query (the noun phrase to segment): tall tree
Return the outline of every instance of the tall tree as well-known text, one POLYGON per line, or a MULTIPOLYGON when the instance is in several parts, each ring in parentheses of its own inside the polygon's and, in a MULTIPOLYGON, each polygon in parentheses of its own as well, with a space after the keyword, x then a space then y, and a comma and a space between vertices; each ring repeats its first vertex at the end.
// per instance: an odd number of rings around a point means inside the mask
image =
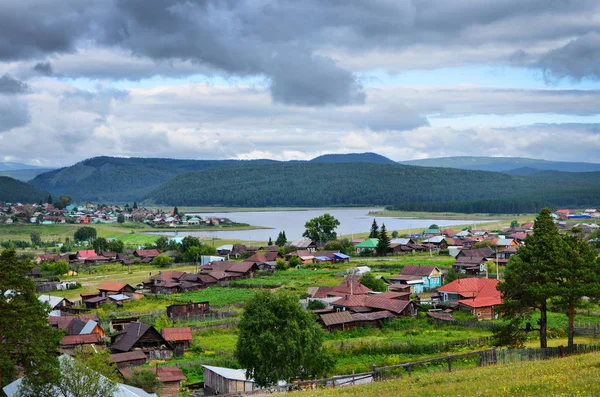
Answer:
POLYGON ((239 323, 239 335, 235 354, 238 361, 247 371, 246 376, 254 379, 259 386, 267 386, 275 384, 280 380, 288 381, 294 378, 313 378, 323 376, 333 367, 334 359, 323 347, 324 332, 315 320, 315 315, 300 308, 297 296, 284 291, 274 293, 263 291, 257 293, 246 301, 243 314, 239 323))
POLYGON ((38 246, 38 247, 42 246, 43 243, 41 238, 41 234, 37 231, 34 231, 30 233, 30 238, 31 242, 34 246, 38 246))
POLYGON ((47 317, 50 310, 48 305, 38 300, 33 281, 22 276, 32 271, 33 264, 27 260, 20 260, 13 249, 7 249, 0 254, 0 334, 3 340, 0 344, 0 388, 15 380, 18 374, 17 364, 20 363, 26 376, 32 379, 32 383, 39 384, 54 381, 58 376, 58 362, 56 358, 62 333, 61 331, 53 329, 48 323, 47 317))
POLYGON ((125 222, 125 216, 121 213, 119 213, 117 217, 117 221, 120 225, 121 224, 125 222))
POLYGON ((268 246, 272 246, 273 245, 273 241, 272 240, 270 236, 267 244, 268 246))
POLYGON ((124 251, 125 247, 123 241, 119 240, 113 240, 108 242, 106 249, 111 252, 121 253, 124 251))
POLYGON ((371 230, 369 236, 369 238, 378 238, 379 233, 379 229, 377 224, 376 219, 373 219, 373 224, 372 222, 371 230))
POLYGON ((133 205, 133 209, 138 209, 138 205, 136 201, 134 201, 133 205))
POLYGON ((390 248, 390 239, 387 233, 385 226, 385 224, 382 224, 381 229, 378 236, 377 253, 378 255, 383 256, 387 256, 387 254, 390 248))
POLYGON ((559 302, 567 308, 568 318, 568 346, 572 348, 574 345, 574 323, 575 309, 581 302, 584 297, 595 298, 600 298, 600 262, 597 258, 597 251, 577 235, 563 236, 565 244, 564 247, 566 254, 565 260, 560 263, 563 265, 556 273, 557 281, 557 287, 556 292, 559 302))
POLYGON ((498 289, 502 292, 504 303, 500 309, 504 318, 517 320, 529 318, 534 310, 539 310, 540 314, 539 326, 540 342, 540 347, 547 348, 547 320, 548 300, 554 296, 556 291, 556 272, 564 266, 565 254, 563 241, 551 216, 550 208, 544 208, 535 220, 533 234, 526 237, 524 246, 520 247, 507 265, 504 274, 505 280, 498 285, 498 289))
POLYGON ((173 210, 173 216, 179 216, 179 213, 178 208, 176 205, 173 210))
POLYGON ((339 220, 338 220, 327 212, 323 215, 312 219, 305 223, 305 230, 302 236, 309 238, 312 242, 324 243, 329 240, 335 240, 337 237, 335 230, 340 224, 339 220))
POLYGON ((74 232, 74 237, 75 241, 91 241, 95 239, 97 235, 97 232, 95 228, 89 226, 85 226, 77 229, 75 233, 74 232))
POLYGON ((47 199, 47 203, 49 204, 53 204, 53 199, 51 194, 50 193, 47 199))
POLYGON ((101 237, 97 237, 92 243, 92 245, 96 253, 96 254, 101 255, 103 251, 107 251, 108 243, 106 239, 101 237))
POLYGON ((285 235, 285 232, 279 232, 278 236, 275 242, 276 245, 280 247, 282 247, 287 243, 285 235))

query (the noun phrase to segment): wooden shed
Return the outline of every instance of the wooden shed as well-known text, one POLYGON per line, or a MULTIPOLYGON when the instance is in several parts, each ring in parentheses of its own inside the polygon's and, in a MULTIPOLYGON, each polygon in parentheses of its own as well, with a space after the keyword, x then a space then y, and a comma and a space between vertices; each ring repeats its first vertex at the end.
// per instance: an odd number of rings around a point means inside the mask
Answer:
POLYGON ((214 366, 202 365, 204 372, 204 395, 208 396, 220 394, 226 395, 236 393, 247 392, 251 392, 258 389, 258 388, 252 379, 246 379, 246 370, 242 369, 234 369, 214 366))
POLYGON ((170 319, 175 319, 184 318, 192 316, 197 316, 206 313, 210 311, 210 305, 208 301, 203 302, 192 302, 184 304, 174 304, 166 307, 167 317, 170 319))

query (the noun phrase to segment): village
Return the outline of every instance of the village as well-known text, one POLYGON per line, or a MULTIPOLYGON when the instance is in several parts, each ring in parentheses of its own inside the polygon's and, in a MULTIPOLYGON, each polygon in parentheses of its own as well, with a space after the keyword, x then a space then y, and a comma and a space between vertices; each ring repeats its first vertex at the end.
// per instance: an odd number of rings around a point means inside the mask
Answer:
MULTIPOLYGON (((255 291, 287 289, 299 295, 299 305, 315 314, 315 320, 329 335, 325 343, 337 356, 336 374, 340 376, 367 371, 372 365, 383 366, 439 356, 459 351, 473 351, 492 346, 491 331, 493 325, 502 320, 498 308, 504 301, 497 287, 506 265, 533 232, 534 222, 514 223, 502 230, 488 230, 481 226, 459 230, 432 225, 421 232, 400 236, 394 232, 382 252, 381 238, 385 239, 374 221, 368 237, 348 240, 314 241, 307 238, 289 242, 280 240, 262 245, 228 244, 212 247, 193 237, 162 237, 155 244, 129 248, 115 244, 115 239, 97 237, 92 241, 79 241, 76 251, 66 252, 57 246, 54 253, 38 254, 33 260, 37 266, 26 276, 34 281, 41 300, 50 306, 49 325, 65 332, 60 342, 61 352, 68 355, 85 346, 107 350, 126 383, 135 371, 152 371, 160 382, 160 396, 188 396, 201 389, 205 395, 260 391, 235 360, 236 328, 246 299, 255 291), (64 263, 68 272, 48 276, 48 270, 58 263, 64 263), (115 246, 120 247, 119 252, 107 250, 115 246)), ((117 223, 121 208, 109 207, 99 210, 90 206, 68 208, 58 211, 48 204, 25 210, 23 205, 6 203, 0 207, 3 212, 35 222, 64 221, 69 218, 84 228, 102 221, 117 223)), ((151 218, 157 224, 176 224, 231 222, 227 219, 202 218, 137 208, 126 214, 126 222, 151 218)), ((599 212, 587 209, 581 215, 562 209, 551 214, 560 230, 580 233, 587 238, 599 228, 595 222, 581 223, 580 219, 598 218, 599 212)), ((564 315, 552 312, 553 330, 559 339, 564 333, 564 315)), ((589 336, 579 336, 581 344, 593 341, 589 336)))

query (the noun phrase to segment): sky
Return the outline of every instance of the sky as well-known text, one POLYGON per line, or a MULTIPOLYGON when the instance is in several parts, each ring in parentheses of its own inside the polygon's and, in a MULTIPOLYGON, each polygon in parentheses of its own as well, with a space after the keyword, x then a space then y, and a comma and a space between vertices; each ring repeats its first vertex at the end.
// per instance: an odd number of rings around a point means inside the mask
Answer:
POLYGON ((518 156, 551 160, 600 162, 600 3, 596 0, 371 0, 367 1, 301 0, 24 0, 0 2, 0 160, 52 167, 65 166, 97 155, 202 159, 252 159, 303 160, 327 153, 375 152, 396 160, 451 156, 518 156))

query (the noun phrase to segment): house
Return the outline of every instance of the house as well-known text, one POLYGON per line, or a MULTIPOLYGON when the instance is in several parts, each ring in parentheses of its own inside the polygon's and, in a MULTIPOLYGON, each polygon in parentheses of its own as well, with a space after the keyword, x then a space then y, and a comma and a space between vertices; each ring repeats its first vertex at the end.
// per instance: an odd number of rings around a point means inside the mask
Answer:
POLYGON ((316 251, 317 247, 317 244, 309 239, 300 239, 302 240, 297 240, 292 242, 288 244, 289 246, 294 247, 298 249, 302 249, 307 250, 312 252, 316 251))
POLYGON ((253 380, 246 378, 246 369, 233 369, 221 367, 202 365, 204 372, 204 395, 208 396, 217 395, 227 395, 237 393, 251 392, 259 389, 253 380))
POLYGON ((121 283, 117 282, 106 281, 101 284, 98 288, 99 292, 100 292, 100 296, 104 297, 108 297, 108 295, 115 295, 120 294, 131 295, 135 292, 135 288, 128 284, 121 283))
POLYGON ((116 364, 117 368, 122 368, 130 366, 136 366, 145 364, 147 361, 147 357, 142 351, 138 350, 136 351, 121 353, 111 354, 110 359, 116 364))
POLYGON ((338 312, 324 313, 319 316, 319 321, 322 325, 328 332, 332 332, 337 330, 341 330, 341 331, 355 328, 356 326, 355 320, 352 315, 351 311, 340 311, 338 312))
POLYGON ((182 352, 190 348, 192 341, 192 331, 190 327, 178 327, 174 328, 163 328, 161 331, 162 336, 172 345, 175 350, 179 350, 182 352))
POLYGON ((379 240, 378 238, 369 238, 360 243, 356 245, 355 246, 356 253, 359 254, 365 252, 374 252, 376 251, 379 240))
POLYGON ((91 320, 96 322, 100 321, 98 315, 94 314, 84 314, 77 316, 49 316, 48 319, 49 324, 54 328, 68 331, 70 326, 71 322, 78 320, 85 324, 91 320))
POLYGON ((478 320, 488 319, 492 319, 496 317, 495 307, 503 303, 500 291, 497 290, 498 281, 494 279, 478 278, 464 278, 455 280, 439 288, 438 289, 442 306, 454 307, 462 310, 466 310, 477 316, 478 320))
POLYGON ((520 246, 519 245, 519 244, 515 239, 509 238, 500 238, 496 243, 498 253, 499 252, 506 250, 507 248, 520 246))
POLYGON ((48 303, 51 310, 50 315, 55 316, 60 316, 64 313, 68 313, 70 308, 73 306, 73 302, 65 298, 55 296, 47 295, 40 295, 38 298, 39 301, 48 303))
MULTIPOLYGON (((114 397, 157 397, 157 395, 153 393, 148 393, 141 389, 120 383, 116 383, 115 391, 111 395, 114 397)), ((25 379, 22 377, 9 384, 2 389, 7 397, 13 397, 21 395, 20 391, 22 382, 25 379)), ((85 377, 79 380, 84 386, 90 382, 85 378, 90 377, 98 377, 107 382, 112 382, 103 376, 92 371, 89 375, 82 375, 85 377)), ((74 397, 74 395, 70 393, 64 393, 60 390, 54 390, 51 395, 67 397, 74 397)), ((64 354, 58 358, 62 369, 64 360, 72 360, 74 359, 65 354, 64 354)))
POLYGON ((438 250, 438 252, 442 250, 446 250, 448 246, 448 244, 446 240, 447 237, 446 237, 438 235, 436 236, 430 237, 420 242, 424 245, 430 245, 434 247, 438 250))
MULTIPOLYGON (((186 376, 183 373, 177 366, 169 366, 165 367, 152 367, 145 369, 151 372, 155 373, 162 385, 160 392, 161 397, 166 397, 179 396, 181 391, 181 382, 187 380, 186 376)), ((126 378, 130 378, 134 371, 130 369, 120 369, 121 374, 126 378)))
POLYGON ((422 236, 426 238, 428 237, 437 236, 441 234, 440 229, 438 228, 429 228, 425 230, 424 230, 422 234, 422 236))
POLYGON ((156 249, 148 249, 144 250, 134 250, 133 255, 139 258, 144 259, 152 259, 160 254, 160 252, 156 249))
POLYGON ((60 341, 60 347, 63 349, 73 349, 78 346, 87 345, 98 345, 103 343, 103 337, 98 334, 90 333, 92 334, 76 335, 64 335, 60 341))
POLYGON ((210 311, 210 305, 208 301, 203 302, 199 302, 182 304, 174 304, 166 307, 167 318, 171 319, 183 319, 204 314, 210 311))
POLYGON ((279 258, 283 258, 283 256, 277 251, 269 251, 265 252, 258 252, 254 254, 245 260, 245 262, 253 262, 259 264, 261 264, 269 262, 274 262, 279 258))
POLYGON ((397 276, 394 276, 389 279, 393 284, 402 284, 411 285, 412 289, 414 293, 423 293, 425 288, 434 288, 442 285, 442 279, 443 275, 440 269, 434 266, 429 266, 407 265, 402 270, 397 276))
POLYGON ((131 322, 120 332, 111 336, 111 344, 110 348, 112 353, 120 353, 138 350, 142 351, 151 359, 168 359, 172 356, 173 348, 154 327, 138 322, 131 322))
POLYGON ((348 310, 353 313, 363 313, 383 311, 387 311, 391 313, 395 316, 413 316, 417 314, 417 309, 413 302, 402 300, 379 297, 376 295, 348 295, 343 298, 330 303, 336 310, 341 311, 348 310))

